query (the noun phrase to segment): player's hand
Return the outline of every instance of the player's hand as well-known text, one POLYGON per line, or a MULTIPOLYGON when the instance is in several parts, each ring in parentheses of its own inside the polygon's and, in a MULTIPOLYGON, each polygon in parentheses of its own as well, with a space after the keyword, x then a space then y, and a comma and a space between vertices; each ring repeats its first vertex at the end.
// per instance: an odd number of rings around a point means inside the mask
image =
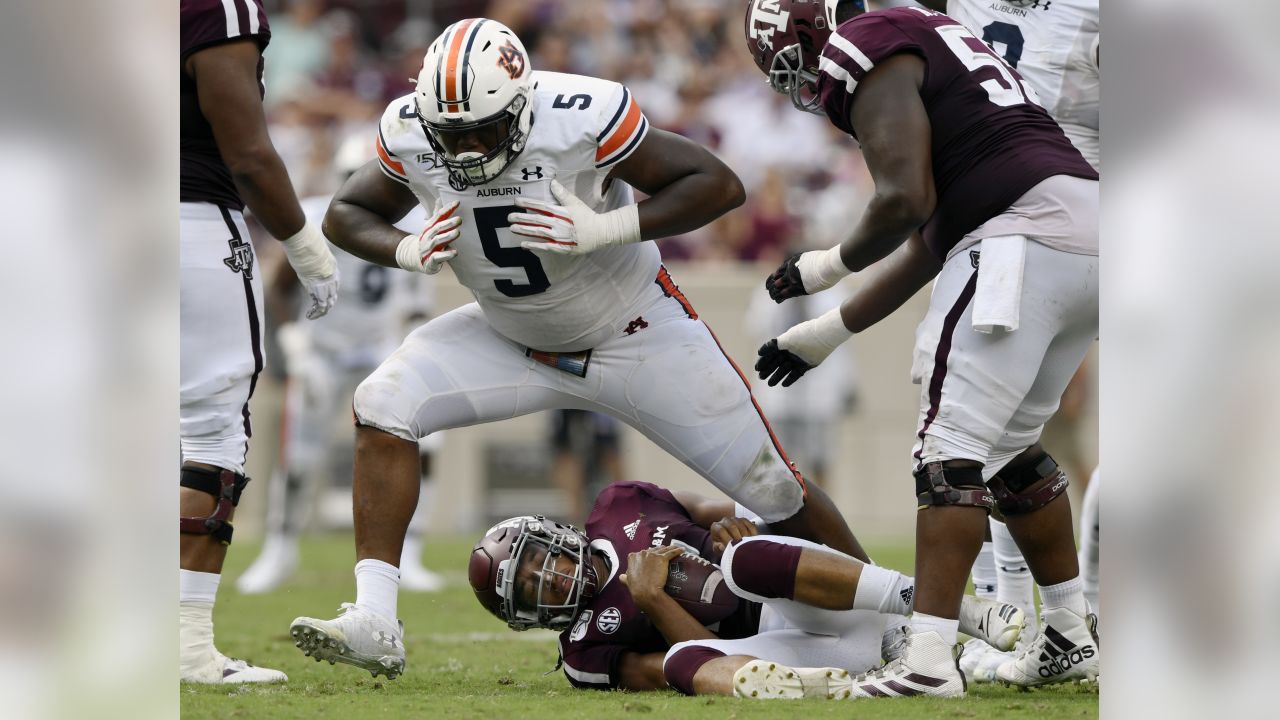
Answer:
POLYGON ((301 230, 291 237, 281 242, 288 261, 309 295, 312 303, 305 317, 313 320, 323 316, 333 307, 336 302, 339 285, 339 273, 336 261, 322 233, 313 223, 307 221, 301 230))
POLYGON ((397 249, 396 254, 397 264, 403 269, 432 275, 438 273, 448 261, 457 255, 458 251, 450 246, 460 235, 461 215, 456 213, 459 206, 459 201, 453 201, 444 206, 433 215, 420 235, 404 237, 397 249))
POLYGON ((746 537, 754 536, 759 534, 759 529, 754 522, 745 518, 737 517, 726 517, 713 523, 710 527, 710 532, 712 543, 712 550, 716 558, 722 557, 724 551, 729 545, 746 537))
POLYGON ((759 358, 755 366, 761 379, 767 380, 770 387, 780 383, 785 387, 790 386, 808 371, 822 362, 841 344, 853 335, 844 324, 840 308, 835 308, 816 318, 797 324, 777 338, 762 345, 758 352, 759 358))
POLYGON ((776 386, 780 381, 783 387, 788 387, 816 365, 809 363, 794 353, 780 347, 780 339, 772 339, 760 347, 758 351, 759 358, 755 366, 760 378, 767 381, 769 386, 776 386))
POLYGON ((627 572, 620 575, 619 579, 629 590, 635 603, 643 609, 653 597, 664 593, 670 561, 685 553, 679 546, 669 545, 630 553, 627 562, 627 572))
POLYGON ((629 205, 604 213, 597 213, 554 179, 549 184, 555 203, 523 198, 517 199, 514 204, 532 212, 520 212, 508 214, 512 234, 532 239, 521 242, 521 247, 532 251, 568 255, 585 254, 604 248, 640 241, 638 213, 635 205, 629 205))
POLYGON ((766 279, 765 286, 774 302, 780 303, 788 299, 825 290, 835 285, 850 272, 840 259, 839 246, 823 251, 810 251, 793 255, 786 259, 778 269, 766 279))

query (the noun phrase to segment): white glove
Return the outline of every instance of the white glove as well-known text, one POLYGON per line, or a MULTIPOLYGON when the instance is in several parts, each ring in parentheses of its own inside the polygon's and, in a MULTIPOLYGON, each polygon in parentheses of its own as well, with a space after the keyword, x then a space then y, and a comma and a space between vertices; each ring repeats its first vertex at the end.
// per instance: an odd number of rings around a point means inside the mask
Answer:
POLYGON ((460 236, 461 215, 454 215, 460 203, 455 200, 440 209, 428 222, 426 227, 419 236, 406 236, 397 247, 396 256, 397 263, 401 268, 430 275, 436 274, 450 260, 457 255, 458 251, 448 246, 460 236))
POLYGON ((310 296, 312 303, 305 317, 313 320, 325 315, 336 303, 339 284, 339 271, 334 257, 321 231, 309 220, 297 233, 282 242, 288 261, 310 296))
POLYGON ((597 213, 553 179, 550 184, 552 194, 559 205, 523 198, 514 201, 517 206, 528 209, 532 213, 512 213, 508 215, 512 233, 535 240, 522 242, 521 247, 528 250, 570 255, 589 253, 603 248, 641 241, 637 207, 633 204, 604 213, 597 213))

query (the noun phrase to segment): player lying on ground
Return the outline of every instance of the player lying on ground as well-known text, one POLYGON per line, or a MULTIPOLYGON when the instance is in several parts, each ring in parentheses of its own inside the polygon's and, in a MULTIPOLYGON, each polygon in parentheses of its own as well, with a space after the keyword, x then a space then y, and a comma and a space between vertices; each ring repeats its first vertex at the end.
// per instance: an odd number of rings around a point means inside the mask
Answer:
POLYGON ((742 376, 665 270, 654 239, 684 233, 707 224, 744 201, 744 190, 733 172, 704 148, 674 134, 651 128, 628 90, 617 83, 579 75, 533 72, 519 38, 501 23, 477 17, 450 25, 428 50, 415 92, 389 104, 376 139, 380 160, 361 169, 338 191, 323 228, 336 245, 374 263, 433 274, 447 264, 477 301, 441 315, 416 330, 355 392, 354 520, 356 540, 356 601, 336 620, 299 617, 290 628, 296 644, 307 654, 394 676, 404 671, 405 655, 396 615, 399 561, 407 526, 419 499, 418 440, 441 430, 490 422, 561 407, 606 413, 632 426, 728 495, 757 511, 782 534, 801 536, 866 559, 845 522, 820 488, 809 487, 776 441, 742 376), (433 218, 421 236, 406 236, 391 224, 418 203, 432 208, 433 218), (632 186, 648 197, 635 203, 632 186))
MULTIPOLYGON (((735 516, 734 502, 671 492, 648 483, 628 482, 611 485, 598 496, 584 531, 535 515, 513 518, 496 525, 475 545, 469 565, 469 579, 481 604, 516 631, 536 627, 560 630, 560 657, 569 682, 578 688, 645 690, 672 687, 687 694, 717 694, 767 698, 850 697, 854 674, 872 671, 899 655, 914 591, 913 579, 802 539, 759 534, 758 522, 735 516)), ((961 612, 961 629, 1005 650, 1014 646, 1026 618, 1016 607, 966 595, 961 612)), ((894 691, 900 695, 920 694, 909 681, 894 691)))

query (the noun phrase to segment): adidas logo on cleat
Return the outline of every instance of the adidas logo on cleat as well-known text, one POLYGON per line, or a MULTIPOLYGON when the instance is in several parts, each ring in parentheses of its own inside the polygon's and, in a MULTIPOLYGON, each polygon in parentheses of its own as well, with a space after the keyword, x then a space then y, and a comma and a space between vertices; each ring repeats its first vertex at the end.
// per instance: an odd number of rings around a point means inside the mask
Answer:
MULTIPOLYGON (((1038 672, 1041 677, 1048 679, 1066 672, 1075 665, 1095 656, 1095 650, 1091 645, 1087 645, 1060 656, 1049 659, 1048 664, 1039 666, 1038 672)), ((1045 659, 1042 653, 1042 661, 1045 659)))

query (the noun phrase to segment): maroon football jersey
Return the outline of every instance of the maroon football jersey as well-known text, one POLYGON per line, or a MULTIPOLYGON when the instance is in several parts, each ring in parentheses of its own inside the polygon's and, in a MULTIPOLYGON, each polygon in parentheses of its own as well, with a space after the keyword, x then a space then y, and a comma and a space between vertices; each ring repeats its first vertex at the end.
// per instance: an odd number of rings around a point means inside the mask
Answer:
POLYGON ((854 136, 850 115, 857 85, 875 65, 898 53, 912 53, 925 59, 926 71, 920 93, 932 127, 932 164, 938 203, 922 230, 925 241, 936 257, 943 258, 963 237, 1005 210, 1038 182, 1057 174, 1097 180, 1098 175, 1068 140, 1058 125, 1036 101, 1019 74, 967 29, 946 15, 913 6, 861 14, 839 25, 822 51, 818 87, 821 104, 833 125, 854 136))
POLYGON ((219 152, 211 128, 199 107, 196 82, 186 71, 184 66, 190 55, 202 49, 224 42, 247 39, 256 42, 260 52, 257 73, 261 93, 266 91, 262 85, 263 61, 260 53, 269 43, 270 33, 267 17, 259 0, 182 0, 180 10, 181 34, 180 89, 181 110, 180 129, 180 201, 185 202, 208 202, 239 210, 244 207, 228 169, 219 152))
MULTIPOLYGON (((558 638, 565 673, 572 685, 582 688, 608 689, 618 687, 618 662, 623 652, 649 653, 666 651, 669 646, 661 634, 632 601, 629 591, 616 577, 626 571, 628 554, 648 548, 676 544, 697 552, 704 557, 711 557, 710 531, 696 525, 670 491, 641 481, 611 484, 598 496, 586 525, 592 551, 608 558, 612 567, 597 593, 580 612, 574 624, 558 638)), ((713 628, 721 638, 741 638, 754 634, 758 629, 759 605, 742 600, 740 609, 713 628)))

